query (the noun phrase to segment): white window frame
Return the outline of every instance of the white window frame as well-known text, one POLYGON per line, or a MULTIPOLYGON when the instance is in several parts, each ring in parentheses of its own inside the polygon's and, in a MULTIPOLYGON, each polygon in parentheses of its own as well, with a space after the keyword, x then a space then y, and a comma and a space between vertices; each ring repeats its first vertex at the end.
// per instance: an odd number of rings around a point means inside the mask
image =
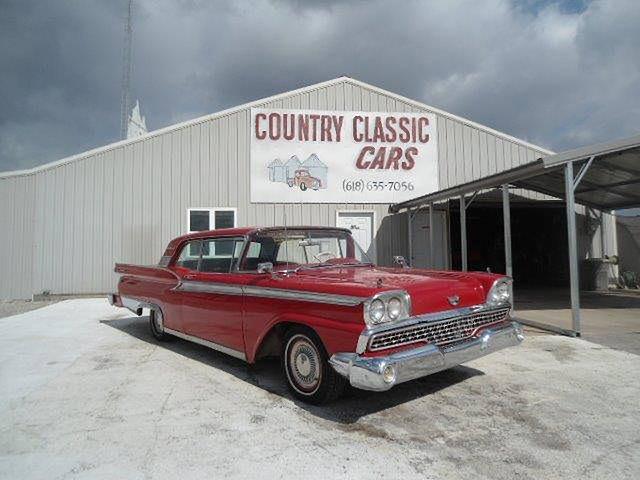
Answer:
POLYGON ((190 228, 190 215, 192 211, 209 211, 209 222, 210 230, 215 229, 215 213, 221 211, 233 211, 234 215, 234 223, 233 228, 236 228, 238 224, 237 208, 233 207, 192 207, 187 209, 186 218, 186 233, 195 233, 190 228))

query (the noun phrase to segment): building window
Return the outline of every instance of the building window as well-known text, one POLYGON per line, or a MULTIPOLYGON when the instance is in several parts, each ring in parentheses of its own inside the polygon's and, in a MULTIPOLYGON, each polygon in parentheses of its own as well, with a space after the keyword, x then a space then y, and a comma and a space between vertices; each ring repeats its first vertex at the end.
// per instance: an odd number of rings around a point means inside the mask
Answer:
POLYGON ((237 226, 237 210, 234 208, 189 208, 187 212, 187 233, 225 228, 233 228, 237 226))

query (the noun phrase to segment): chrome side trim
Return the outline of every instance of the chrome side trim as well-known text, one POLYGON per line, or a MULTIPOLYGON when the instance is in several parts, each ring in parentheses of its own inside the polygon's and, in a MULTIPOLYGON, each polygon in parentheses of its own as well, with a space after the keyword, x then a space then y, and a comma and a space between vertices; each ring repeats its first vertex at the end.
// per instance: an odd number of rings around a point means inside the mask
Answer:
POLYGON ((185 280, 175 287, 175 290, 180 291, 234 295, 244 295, 252 297, 258 297, 289 300, 331 304, 346 306, 355 306, 364 302, 368 297, 349 296, 345 295, 321 293, 263 287, 233 285, 228 284, 185 280))
POLYGON ((233 285, 221 283, 203 282, 186 280, 188 281, 182 281, 179 285, 175 287, 175 290, 182 291, 205 293, 213 293, 233 295, 241 295, 243 292, 243 288, 238 285, 233 285))
POLYGON ((245 353, 236 350, 210 341, 197 337, 164 327, 163 326, 163 331, 167 333, 185 340, 202 345, 209 348, 216 350, 234 357, 244 361, 246 361, 245 353))
POLYGON ((244 294, 248 296, 270 298, 290 300, 339 305, 346 306, 355 306, 364 302, 369 297, 361 297, 336 294, 321 293, 279 289, 264 287, 259 287, 247 286, 243 288, 244 294))

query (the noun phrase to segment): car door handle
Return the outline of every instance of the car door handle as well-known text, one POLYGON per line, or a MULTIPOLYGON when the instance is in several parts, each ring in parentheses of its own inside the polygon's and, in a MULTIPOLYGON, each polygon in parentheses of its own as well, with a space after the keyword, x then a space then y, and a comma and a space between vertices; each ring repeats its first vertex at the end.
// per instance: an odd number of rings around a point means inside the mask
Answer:
POLYGON ((192 274, 188 274, 184 276, 184 279, 187 280, 192 280, 196 279, 196 275, 192 274))

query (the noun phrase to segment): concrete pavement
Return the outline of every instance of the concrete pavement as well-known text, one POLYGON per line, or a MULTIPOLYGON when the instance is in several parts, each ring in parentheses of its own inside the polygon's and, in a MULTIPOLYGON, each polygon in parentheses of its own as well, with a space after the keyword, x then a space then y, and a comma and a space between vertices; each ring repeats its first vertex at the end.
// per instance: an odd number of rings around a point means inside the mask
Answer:
POLYGON ((68 300, 24 314, 0 319, 0 479, 140 478, 466 478, 472 479, 637 478, 640 474, 639 356, 582 340, 548 335, 531 336, 521 347, 502 351, 454 369, 403 385, 383 394, 357 391, 327 407, 311 407, 291 400, 280 378, 277 361, 264 361, 251 368, 235 359, 181 340, 161 345, 151 337, 145 321, 97 299, 68 300))

